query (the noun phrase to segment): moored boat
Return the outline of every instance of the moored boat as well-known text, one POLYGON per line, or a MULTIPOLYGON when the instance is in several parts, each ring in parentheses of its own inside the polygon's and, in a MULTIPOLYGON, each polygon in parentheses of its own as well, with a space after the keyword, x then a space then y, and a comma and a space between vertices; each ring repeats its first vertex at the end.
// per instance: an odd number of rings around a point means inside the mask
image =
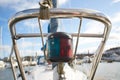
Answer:
POLYGON ((6 65, 4 61, 0 61, 0 69, 5 68, 5 64, 6 65))

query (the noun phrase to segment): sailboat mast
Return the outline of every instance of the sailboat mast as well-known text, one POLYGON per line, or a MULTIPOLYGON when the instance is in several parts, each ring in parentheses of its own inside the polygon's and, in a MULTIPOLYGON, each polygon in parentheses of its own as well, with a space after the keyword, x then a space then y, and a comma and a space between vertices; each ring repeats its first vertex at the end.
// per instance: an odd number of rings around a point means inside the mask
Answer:
POLYGON ((0 54, 2 54, 2 27, 0 27, 0 54))

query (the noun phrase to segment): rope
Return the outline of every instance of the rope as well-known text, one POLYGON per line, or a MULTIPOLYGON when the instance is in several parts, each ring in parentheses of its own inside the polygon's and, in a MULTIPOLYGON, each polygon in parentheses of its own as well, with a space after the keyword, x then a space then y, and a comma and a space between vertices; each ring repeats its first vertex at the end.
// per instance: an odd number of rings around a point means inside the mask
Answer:
POLYGON ((41 8, 52 8, 53 7, 52 2, 52 0, 45 0, 41 3, 39 2, 41 8))
POLYGON ((40 7, 40 11, 38 12, 40 13, 39 18, 42 19, 49 19, 50 18, 49 13, 49 9, 53 7, 52 2, 51 0, 45 0, 41 3, 39 2, 40 7))
MULTIPOLYGON (((44 46, 44 42, 42 30, 42 27, 40 23, 40 19, 38 18, 39 27, 41 36, 42 44, 43 48, 44 46)), ((44 53, 45 59, 46 61, 46 54, 44 49, 44 53)))
MULTIPOLYGON (((49 19, 49 9, 52 8, 52 0, 44 0, 43 2, 39 2, 40 7, 38 19, 39 27, 41 36, 42 44, 43 48, 44 46, 44 42, 42 30, 42 27, 40 23, 40 19, 49 19)), ((45 60, 48 58, 46 57, 47 55, 45 51, 44 49, 44 52, 45 60)))

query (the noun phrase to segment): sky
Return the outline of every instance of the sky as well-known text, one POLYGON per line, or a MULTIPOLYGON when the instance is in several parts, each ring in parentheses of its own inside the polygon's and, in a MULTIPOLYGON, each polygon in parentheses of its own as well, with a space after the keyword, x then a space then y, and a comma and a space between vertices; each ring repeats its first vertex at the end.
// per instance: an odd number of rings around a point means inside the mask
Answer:
MULTIPOLYGON (((120 0, 58 0, 58 7, 61 8, 65 8, 82 9, 80 8, 87 9, 91 9, 99 11, 108 16, 112 23, 112 27, 109 38, 106 44, 105 49, 105 50, 114 47, 120 47, 120 36, 119 38, 120 32, 120 0)), ((11 48, 12 44, 11 37, 9 29, 8 24, 9 19, 16 13, 23 10, 34 8, 39 8, 39 4, 37 3, 41 0, 4 0, 0 0, 0 27, 1 31, 0 33, 1 37, 0 42, 0 58, 7 57, 10 55, 11 48)), ((42 51, 40 50, 41 46, 40 42, 41 42, 39 38, 35 38, 31 39, 22 39, 18 41, 18 45, 22 56, 26 55, 30 55, 34 53, 39 53, 39 55, 42 51)), ((20 34, 21 32, 26 33, 35 32, 35 33, 39 31, 35 26, 38 26, 36 18, 32 20, 30 20, 23 22, 18 23, 17 26, 18 28, 16 29, 20 34), (29 25, 29 29, 28 27, 29 25), (26 28, 23 28, 24 27, 26 28)), ((80 41, 79 45, 81 45, 82 46, 78 46, 78 52, 81 51, 86 51, 90 50, 91 52, 94 51, 96 45, 98 45, 98 43, 96 44, 92 44, 96 42, 96 41, 100 42, 99 41, 98 39, 80 39, 80 41), (84 44, 85 42, 85 46, 84 44), (88 45, 89 44, 91 45, 88 45), (86 49, 88 50, 85 50, 86 49)), ((74 27, 68 29, 68 27, 63 27, 66 26, 77 26, 78 23, 75 18, 73 23, 73 20, 69 20, 63 21, 65 20, 60 20, 60 26, 59 30, 63 30, 66 32, 76 32, 78 28, 74 27), (67 24, 64 24, 65 23, 67 24)), ((84 22, 85 22, 84 26, 90 26, 88 27, 83 27, 82 30, 86 32, 100 32, 103 30, 102 27, 95 28, 97 27, 94 26, 100 26, 99 23, 94 22, 96 21, 89 21, 85 20, 84 22)), ((50 21, 42 21, 42 26, 47 26, 47 23, 50 21)), ((43 27, 43 31, 46 32, 47 32, 47 27, 43 27)))

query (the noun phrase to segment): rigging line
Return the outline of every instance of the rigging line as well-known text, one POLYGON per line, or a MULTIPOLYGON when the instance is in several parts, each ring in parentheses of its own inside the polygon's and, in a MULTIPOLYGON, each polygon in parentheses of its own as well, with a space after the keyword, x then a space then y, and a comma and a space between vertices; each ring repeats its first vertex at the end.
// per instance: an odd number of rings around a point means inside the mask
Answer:
MULTIPOLYGON (((38 18, 38 22, 41 36, 42 44, 43 48, 45 46, 44 43, 43 35, 42 31, 42 27, 40 23, 40 19, 49 19, 49 10, 48 12, 49 8, 53 7, 52 6, 52 4, 51 0, 45 0, 41 3, 39 3, 40 5, 41 12, 39 9, 40 16, 38 18), (45 15, 45 13, 46 13, 46 14, 45 15)), ((46 61, 47 57, 47 54, 45 53, 45 49, 43 49, 44 55, 45 56, 44 58, 46 61)))
MULTIPOLYGON (((44 39, 43 38, 42 27, 40 23, 40 19, 38 17, 38 22, 40 31, 42 43, 43 48, 44 47, 44 39)), ((45 49, 43 49, 44 53, 44 57, 45 55, 44 59, 45 57, 45 61, 46 59, 45 49)))

